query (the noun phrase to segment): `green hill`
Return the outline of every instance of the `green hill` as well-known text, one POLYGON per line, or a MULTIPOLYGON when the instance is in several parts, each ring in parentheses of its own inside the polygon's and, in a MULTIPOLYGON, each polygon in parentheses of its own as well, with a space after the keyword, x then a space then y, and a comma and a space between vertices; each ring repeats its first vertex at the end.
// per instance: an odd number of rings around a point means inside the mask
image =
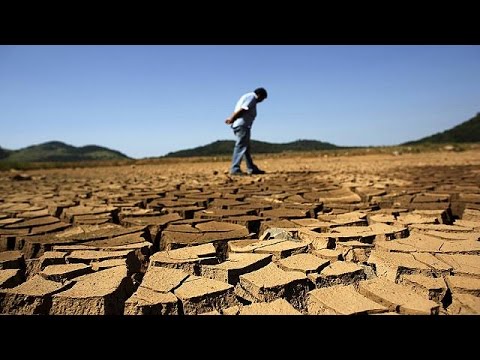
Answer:
POLYGON ((52 141, 41 144, 31 146, 21 149, 12 151, 8 150, 5 157, 2 158, 2 153, 0 150, 0 158, 3 161, 24 163, 22 162, 62 162, 83 161, 106 160, 113 160, 128 159, 130 158, 120 152, 103 147, 92 145, 77 147, 73 146, 57 141, 52 141))
POLYGON ((1 147, 0 148, 0 160, 5 158, 8 157, 11 152, 10 150, 4 149, 1 147))
POLYGON ((480 142, 480 113, 477 113, 474 117, 450 129, 415 141, 410 141, 401 145, 412 145, 424 143, 465 143, 480 142))
MULTIPOLYGON (((266 153, 276 153, 298 151, 310 151, 321 150, 338 149, 338 146, 324 142, 312 140, 299 140, 288 143, 271 143, 253 140, 251 142, 251 150, 253 154, 266 153)), ((231 155, 234 147, 234 141, 226 140, 219 140, 207 145, 189 149, 168 153, 163 157, 183 157, 206 156, 210 156, 231 155)))

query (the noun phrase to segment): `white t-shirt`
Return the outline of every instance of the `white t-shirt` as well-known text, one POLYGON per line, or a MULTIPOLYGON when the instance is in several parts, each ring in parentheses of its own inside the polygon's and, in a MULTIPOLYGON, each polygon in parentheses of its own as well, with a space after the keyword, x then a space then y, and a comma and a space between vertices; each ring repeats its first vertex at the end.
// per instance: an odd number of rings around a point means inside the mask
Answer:
POLYGON ((241 126, 244 126, 250 128, 252 125, 255 118, 257 114, 256 107, 258 97, 255 92, 251 92, 241 96, 241 97, 236 104, 234 112, 236 112, 241 109, 246 110, 241 117, 235 120, 231 127, 234 128, 241 126))

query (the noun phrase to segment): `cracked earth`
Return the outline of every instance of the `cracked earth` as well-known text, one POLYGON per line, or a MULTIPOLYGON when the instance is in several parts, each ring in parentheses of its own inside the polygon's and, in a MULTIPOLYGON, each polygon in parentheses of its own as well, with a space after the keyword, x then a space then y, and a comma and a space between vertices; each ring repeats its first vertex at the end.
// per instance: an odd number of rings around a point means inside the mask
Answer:
POLYGON ((227 162, 197 162, 94 168, 28 171, 24 173, 0 172, 0 314, 139 315, 260 315, 413 314, 449 315, 480 314, 480 150, 460 152, 307 157, 291 156, 265 158, 255 161, 267 174, 229 177, 227 162))

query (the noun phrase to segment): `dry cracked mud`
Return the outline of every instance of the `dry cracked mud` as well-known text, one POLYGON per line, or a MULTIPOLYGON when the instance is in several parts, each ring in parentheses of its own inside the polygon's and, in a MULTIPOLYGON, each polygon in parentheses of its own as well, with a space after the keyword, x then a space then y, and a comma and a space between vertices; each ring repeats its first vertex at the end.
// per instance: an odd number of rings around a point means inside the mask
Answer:
POLYGON ((258 158, 258 164, 267 174, 238 177, 227 176, 228 163, 219 161, 177 162, 128 166, 25 171, 20 182, 16 173, 0 172, 0 314, 99 315, 241 315, 428 314, 437 315, 480 314, 480 150, 459 152, 444 151, 428 153, 343 156, 285 155, 258 158))

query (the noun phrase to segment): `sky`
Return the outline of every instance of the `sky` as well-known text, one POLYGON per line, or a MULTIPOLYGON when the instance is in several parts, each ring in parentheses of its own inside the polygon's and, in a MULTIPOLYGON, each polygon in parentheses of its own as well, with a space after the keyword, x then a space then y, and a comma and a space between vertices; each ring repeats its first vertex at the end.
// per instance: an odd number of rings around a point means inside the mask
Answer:
POLYGON ((267 88, 268 98, 257 106, 257 117, 252 128, 252 139, 274 143, 291 142, 300 139, 318 140, 342 146, 379 146, 394 145, 428 136, 451 128, 475 116, 480 110, 480 46, 474 45, 247 45, 27 45, 18 46, 0 45, 0 147, 13 150, 32 145, 55 140, 76 146, 99 145, 120 151, 133 158, 157 157, 175 151, 206 145, 217 140, 234 140, 233 131, 224 122, 232 113, 240 96, 259 87, 267 88))

